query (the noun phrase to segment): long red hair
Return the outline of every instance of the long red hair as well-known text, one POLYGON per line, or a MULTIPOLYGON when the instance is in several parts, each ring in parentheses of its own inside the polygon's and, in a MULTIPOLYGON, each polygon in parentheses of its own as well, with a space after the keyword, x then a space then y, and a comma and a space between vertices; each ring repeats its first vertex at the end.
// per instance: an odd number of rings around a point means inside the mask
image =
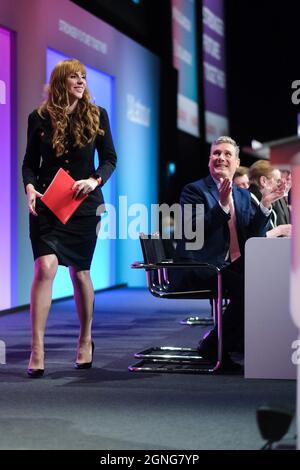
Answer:
MULTIPOLYGON (((40 107, 38 111, 41 116, 45 118, 48 114, 51 119, 53 130, 53 147, 56 152, 56 156, 58 157, 64 154, 66 145, 65 136, 66 129, 69 123, 70 116, 67 112, 69 105, 69 99, 66 84, 67 77, 74 73, 86 74, 84 65, 79 61, 75 59, 59 61, 52 71, 48 88, 48 95, 46 100, 40 107)), ((71 132, 74 139, 74 145, 78 146, 82 148, 93 140, 99 132, 101 135, 103 132, 100 128, 100 112, 98 107, 91 102, 91 98, 88 89, 85 88, 82 98, 78 100, 77 106, 72 114, 72 123, 71 132)))

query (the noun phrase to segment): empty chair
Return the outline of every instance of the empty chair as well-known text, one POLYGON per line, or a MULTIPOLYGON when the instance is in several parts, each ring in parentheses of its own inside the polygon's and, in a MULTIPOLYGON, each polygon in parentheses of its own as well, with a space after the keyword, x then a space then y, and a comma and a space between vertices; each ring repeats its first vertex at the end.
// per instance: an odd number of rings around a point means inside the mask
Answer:
POLYGON ((217 361, 213 364, 202 358, 196 349, 189 348, 161 347, 154 347, 135 354, 135 357, 142 360, 128 369, 132 371, 147 371, 152 372, 158 370, 164 372, 213 372, 220 368, 222 357, 222 281, 220 269, 218 267, 205 263, 199 263, 179 262, 166 256, 173 252, 170 248, 170 240, 161 239, 157 233, 150 235, 140 234, 140 240, 144 261, 142 262, 135 262, 130 266, 134 269, 144 269, 146 272, 147 284, 149 292, 155 297, 169 299, 207 299, 212 301, 213 308, 218 335, 218 342, 217 361), (211 270, 216 274, 216 281, 215 288, 211 289, 185 290, 174 290, 169 274, 171 269, 190 269, 188 268, 211 270))

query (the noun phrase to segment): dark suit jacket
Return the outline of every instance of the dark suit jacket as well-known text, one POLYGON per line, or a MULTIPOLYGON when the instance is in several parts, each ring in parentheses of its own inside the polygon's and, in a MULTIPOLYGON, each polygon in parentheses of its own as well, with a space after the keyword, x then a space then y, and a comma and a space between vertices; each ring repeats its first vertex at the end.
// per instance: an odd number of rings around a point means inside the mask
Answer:
MULTIPOLYGON (((200 262, 210 263, 220 267, 228 265, 230 261, 224 261, 229 248, 229 234, 228 221, 230 218, 230 214, 226 214, 219 204, 219 194, 217 186, 210 175, 205 178, 189 184, 183 189, 180 200, 180 203, 183 209, 184 204, 192 204, 193 208, 193 219, 196 214, 195 204, 204 204, 204 244, 201 250, 185 250, 185 239, 179 241, 176 250, 177 258, 188 258, 200 262)), ((248 191, 233 185, 233 195, 235 208, 237 229, 240 249, 242 254, 244 253, 244 246, 247 239, 256 236, 265 236, 266 232, 269 228, 269 217, 265 216, 259 207, 251 206, 250 195, 248 191)))
MULTIPOLYGON (((116 165, 116 153, 113 144, 107 112, 104 108, 100 108, 100 128, 104 130, 104 135, 99 135, 89 144, 82 148, 74 147, 72 139, 68 138, 65 154, 57 158, 55 152, 52 146, 52 127, 50 118, 43 119, 35 109, 29 116, 28 121, 27 146, 22 168, 24 187, 31 182, 37 191, 44 193, 58 170, 61 168, 65 169, 75 180, 86 179, 95 174, 102 179, 101 186, 103 186, 114 170, 116 165), (99 166, 95 170, 94 161, 95 149, 97 149, 99 157, 99 166)), ((96 210, 99 205, 104 203, 102 191, 100 187, 97 187, 80 206, 75 215, 96 215, 96 210)), ((37 209, 42 202, 38 199, 37 209)))
POLYGON ((272 205, 277 217, 276 220, 277 225, 290 224, 291 222, 290 211, 286 202, 284 198, 282 198, 274 202, 272 205))
MULTIPOLYGON (((271 215, 272 227, 270 228, 280 225, 287 224, 291 223, 290 211, 286 202, 283 197, 272 204, 272 211, 271 215)), ((259 187, 255 184, 251 184, 248 190, 260 201, 262 197, 262 193, 260 191, 259 187)), ((252 198, 252 201, 255 205, 255 200, 254 202, 252 198)))

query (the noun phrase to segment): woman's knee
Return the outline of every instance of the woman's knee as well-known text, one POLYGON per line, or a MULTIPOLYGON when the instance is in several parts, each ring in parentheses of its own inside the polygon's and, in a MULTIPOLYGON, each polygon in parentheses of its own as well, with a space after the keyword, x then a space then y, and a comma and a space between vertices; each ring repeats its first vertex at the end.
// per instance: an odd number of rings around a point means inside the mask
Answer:
POLYGON ((71 276, 73 283, 79 286, 82 285, 84 285, 90 282, 91 280, 90 275, 90 271, 86 270, 78 271, 72 270, 71 272, 71 276))
POLYGON ((35 261, 35 278, 39 280, 42 280, 49 281, 53 280, 56 274, 58 266, 58 261, 56 256, 54 255, 46 255, 48 256, 43 256, 39 258, 35 261))

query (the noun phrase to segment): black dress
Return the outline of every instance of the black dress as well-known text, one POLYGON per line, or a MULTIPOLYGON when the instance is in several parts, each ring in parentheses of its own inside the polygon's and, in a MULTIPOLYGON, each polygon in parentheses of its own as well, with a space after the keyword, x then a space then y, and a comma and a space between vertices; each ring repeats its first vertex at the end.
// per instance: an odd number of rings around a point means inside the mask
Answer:
MULTIPOLYGON (((66 171, 76 180, 89 178, 92 174, 102 178, 101 186, 103 186, 114 170, 116 165, 116 154, 112 139, 107 112, 104 108, 100 108, 100 128, 104 131, 104 135, 99 135, 89 144, 82 148, 74 145, 71 136, 72 118, 71 114, 68 130, 66 134, 67 145, 63 156, 57 157, 52 146, 52 128, 50 118, 42 119, 36 110, 29 115, 28 124, 27 146, 22 168, 24 187, 31 182, 37 191, 44 193, 58 170, 62 168, 66 171), (96 148, 99 156, 99 166, 95 170, 94 163, 94 156, 96 148)), ((36 204, 37 217, 30 214, 30 236, 34 259, 44 255, 55 254, 60 265, 71 266, 79 270, 89 270, 91 263, 97 239, 97 233, 100 228, 100 215, 105 209, 101 187, 97 187, 79 207, 66 224, 62 224, 50 210, 37 197, 36 204)))

